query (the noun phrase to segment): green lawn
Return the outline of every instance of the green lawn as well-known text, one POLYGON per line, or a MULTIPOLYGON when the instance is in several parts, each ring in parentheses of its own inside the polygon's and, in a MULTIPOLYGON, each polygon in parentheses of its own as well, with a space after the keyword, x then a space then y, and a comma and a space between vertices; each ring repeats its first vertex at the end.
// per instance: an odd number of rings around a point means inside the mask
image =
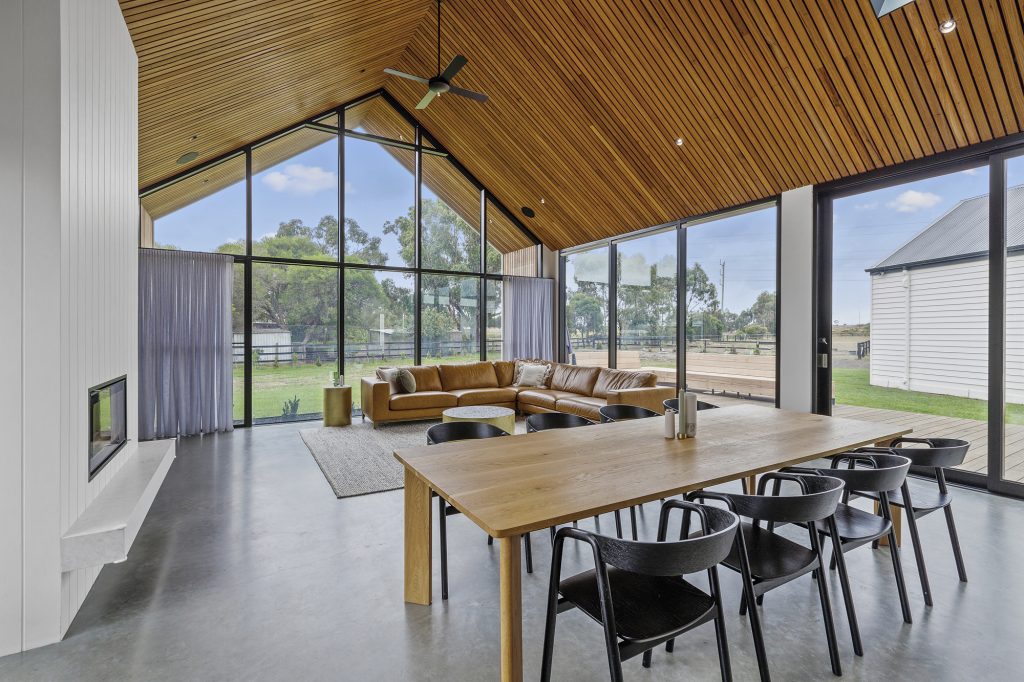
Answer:
MULTIPOLYGON (((987 401, 873 386, 869 382, 869 370, 865 368, 833 368, 836 402, 840 404, 955 417, 983 421, 987 420, 987 401)), ((1008 423, 1024 424, 1024 405, 1007 405, 1006 418, 1008 423)))

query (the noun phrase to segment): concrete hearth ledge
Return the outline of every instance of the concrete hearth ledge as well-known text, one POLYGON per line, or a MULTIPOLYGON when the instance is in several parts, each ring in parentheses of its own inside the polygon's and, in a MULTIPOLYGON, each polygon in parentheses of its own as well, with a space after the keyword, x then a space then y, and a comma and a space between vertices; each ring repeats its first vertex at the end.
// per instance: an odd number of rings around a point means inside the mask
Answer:
POLYGON ((91 567, 125 560, 131 546, 175 456, 175 439, 139 443, 130 442, 118 456, 127 457, 124 465, 61 539, 62 572, 91 567))

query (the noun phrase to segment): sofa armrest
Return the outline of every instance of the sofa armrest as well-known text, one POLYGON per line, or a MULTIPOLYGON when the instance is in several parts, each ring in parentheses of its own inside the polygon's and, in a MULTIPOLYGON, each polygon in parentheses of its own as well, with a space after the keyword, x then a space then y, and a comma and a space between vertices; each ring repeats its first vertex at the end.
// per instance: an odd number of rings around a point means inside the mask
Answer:
POLYGON ((607 404, 628 404, 643 407, 664 415, 665 408, 663 404, 664 400, 675 397, 676 391, 671 387, 659 387, 650 387, 614 390, 607 392, 607 404))
POLYGON ((386 419, 389 413, 390 389, 389 383, 373 377, 363 377, 361 381, 361 394, 360 398, 363 415, 373 420, 386 419))

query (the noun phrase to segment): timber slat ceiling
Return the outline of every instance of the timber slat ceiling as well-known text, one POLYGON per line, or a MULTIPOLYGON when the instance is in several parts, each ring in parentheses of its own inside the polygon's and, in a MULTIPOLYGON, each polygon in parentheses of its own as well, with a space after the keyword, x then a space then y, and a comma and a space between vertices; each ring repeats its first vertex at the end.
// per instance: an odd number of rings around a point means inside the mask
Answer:
MULTIPOLYGON (((444 0, 443 63, 458 51, 470 59, 454 84, 489 94, 486 105, 444 95, 415 116, 507 207, 531 206, 538 215, 525 223, 550 247, 564 247, 768 197, 795 187, 832 180, 1024 131, 1024 18, 1019 0, 919 0, 878 20, 868 0, 688 0, 444 0), (943 36, 936 27, 951 15, 958 30, 943 36)), ((385 65, 429 77, 436 68, 434 4, 429 0, 363 2, 335 0, 144 2, 125 0, 122 5, 140 57, 140 179, 144 186, 182 170, 173 160, 189 149, 188 136, 198 131, 204 160, 383 85, 411 111, 423 94, 423 86, 382 74, 385 65)))

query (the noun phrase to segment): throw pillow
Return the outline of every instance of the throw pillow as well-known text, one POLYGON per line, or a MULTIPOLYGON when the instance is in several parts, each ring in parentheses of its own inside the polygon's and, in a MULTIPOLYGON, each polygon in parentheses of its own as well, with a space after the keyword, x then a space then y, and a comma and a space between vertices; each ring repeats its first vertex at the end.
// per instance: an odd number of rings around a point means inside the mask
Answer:
POLYGON ((528 364, 524 363, 520 370, 519 379, 516 385, 522 387, 545 387, 549 366, 544 364, 528 364))
POLYGON ((546 388, 550 386, 550 382, 554 369, 554 364, 544 360, 534 359, 521 359, 515 361, 515 365, 513 385, 519 386, 520 380, 524 367, 528 365, 539 365, 544 366, 546 370, 542 385, 546 388))
POLYGON ((416 379, 409 369, 405 368, 400 368, 397 373, 397 379, 399 384, 405 393, 415 393, 417 389, 416 379))
POLYGON ((381 367, 376 370, 377 379, 388 382, 391 396, 402 393, 402 387, 398 380, 399 369, 391 367, 381 367))

